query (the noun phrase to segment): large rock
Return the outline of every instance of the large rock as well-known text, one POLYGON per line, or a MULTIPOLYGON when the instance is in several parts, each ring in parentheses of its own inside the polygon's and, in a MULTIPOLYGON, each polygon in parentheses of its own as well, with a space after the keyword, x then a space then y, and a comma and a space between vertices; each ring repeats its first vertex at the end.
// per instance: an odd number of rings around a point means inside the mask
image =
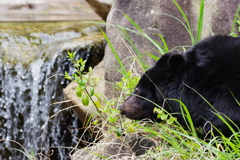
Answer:
POLYGON ((107 16, 111 8, 111 6, 114 0, 86 0, 94 11, 104 20, 106 21, 107 16))
MULTIPOLYGON (((116 24, 121 25, 121 26, 135 31, 137 30, 122 13, 126 14, 135 22, 150 36, 157 42, 161 43, 161 40, 155 33, 161 34, 167 42, 169 49, 181 46, 191 46, 192 44, 189 34, 184 25, 185 21, 181 14, 173 2, 169 0, 163 0, 159 1, 153 0, 118 0, 113 3, 111 10, 107 19, 107 23, 116 24)), ((233 19, 240 4, 240 0, 225 0, 219 1, 205 0, 204 18, 202 32, 202 38, 209 36, 213 33, 225 35, 230 33, 232 25, 233 19)), ((107 35, 115 48, 122 61, 128 68, 131 66, 132 62, 131 58, 134 50, 124 38, 119 33, 113 25, 107 25, 107 35)), ((200 0, 185 1, 187 0, 176 0, 178 4, 179 4, 189 20, 194 37, 196 38, 198 16, 200 4, 200 0)), ((117 62, 109 46, 107 46, 105 52, 105 79, 110 82, 114 82, 120 80, 121 76, 117 62)), ((161 55, 153 44, 146 39, 134 33, 128 32, 133 42, 143 55, 147 55, 146 52, 150 52, 155 55, 160 57, 161 55)), ((114 94, 114 90, 109 83, 105 84, 110 88, 106 90, 106 95, 111 98, 114 94)), ((145 57, 146 63, 151 66, 154 62, 149 56, 145 57)))
POLYGON ((129 159, 137 159, 137 157, 143 155, 148 150, 153 147, 156 147, 156 142, 148 138, 143 137, 138 135, 128 135, 120 137, 114 136, 111 134, 105 134, 105 138, 95 145, 91 147, 87 147, 83 149, 78 150, 73 154, 72 159, 73 160, 99 160, 104 159, 101 157, 105 157, 107 159, 120 159, 124 160, 129 159))

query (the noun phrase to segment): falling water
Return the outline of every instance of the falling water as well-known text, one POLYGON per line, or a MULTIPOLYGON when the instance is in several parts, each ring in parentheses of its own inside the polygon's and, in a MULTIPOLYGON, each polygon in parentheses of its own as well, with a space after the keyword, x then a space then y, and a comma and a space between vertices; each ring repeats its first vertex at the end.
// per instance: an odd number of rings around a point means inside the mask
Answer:
POLYGON ((66 54, 60 48, 66 40, 79 37, 81 36, 81 32, 71 31, 51 34, 39 32, 30 33, 26 36, 19 34, 12 34, 13 30, 1 30, 0 35, 0 122, 0 159, 5 160, 10 159, 14 160, 23 159, 28 159, 25 153, 39 154, 34 157, 45 157, 42 155, 53 155, 50 159, 63 159, 68 156, 69 151, 60 146, 69 147, 73 147, 78 143, 76 138, 81 134, 81 130, 77 129, 82 127, 78 119, 71 111, 63 111, 50 119, 50 117, 65 107, 61 103, 53 104, 54 103, 63 101, 63 94, 62 90, 67 83, 63 76, 64 70, 70 66, 67 62, 66 54), (70 133, 68 126, 72 129, 70 133))

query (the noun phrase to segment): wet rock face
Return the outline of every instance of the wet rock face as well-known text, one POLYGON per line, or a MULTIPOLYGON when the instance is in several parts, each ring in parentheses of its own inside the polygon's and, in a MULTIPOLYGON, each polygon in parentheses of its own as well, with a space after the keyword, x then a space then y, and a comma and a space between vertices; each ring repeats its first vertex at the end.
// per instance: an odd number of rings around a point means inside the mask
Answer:
MULTIPOLYGON (((122 26, 136 31, 137 29, 126 19, 122 13, 126 14, 135 22, 139 25, 144 32, 157 42, 161 43, 161 39, 155 34, 157 33, 162 35, 170 49, 180 46, 191 46, 192 44, 189 34, 185 27, 182 23, 186 24, 184 19, 179 11, 173 1, 165 0, 158 1, 154 0, 116 0, 113 4, 107 19, 107 23, 118 24, 122 26)), ((230 33, 233 20, 240 2, 239 0, 227 1, 229 0, 224 0, 222 1, 205 1, 204 18, 203 25, 202 38, 208 37, 212 34, 211 31, 215 34, 223 34, 227 35, 230 33)), ((107 34, 114 47, 124 64, 131 64, 130 58, 126 59, 126 57, 131 57, 132 55, 131 51, 127 42, 117 31, 113 26, 107 24, 107 34)), ((184 0, 176 0, 176 1, 185 13, 188 19, 195 39, 198 28, 198 16, 200 4, 199 0, 194 0, 190 1, 184 0)), ((106 80, 112 82, 120 80, 121 75, 116 68, 118 65, 110 48, 107 45, 105 55, 105 71, 106 69, 105 78, 106 80)), ((145 55, 149 52, 159 57, 162 56, 156 50, 155 46, 145 38, 129 31, 129 33, 134 44, 139 50, 141 54, 145 55)), ((155 61, 147 56, 143 58, 150 67, 155 61)), ((107 89, 106 94, 111 97, 114 93, 109 91, 114 89, 107 89)), ((143 72, 139 69, 140 73, 143 72)))

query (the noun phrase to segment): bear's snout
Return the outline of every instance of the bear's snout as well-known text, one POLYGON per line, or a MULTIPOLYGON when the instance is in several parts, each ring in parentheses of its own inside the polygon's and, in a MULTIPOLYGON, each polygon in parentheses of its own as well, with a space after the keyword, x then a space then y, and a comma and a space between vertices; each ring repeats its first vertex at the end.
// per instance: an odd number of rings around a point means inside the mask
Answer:
POLYGON ((121 115, 125 115, 126 114, 124 110, 123 109, 122 105, 120 105, 119 104, 118 109, 121 113, 121 115))
POLYGON ((121 115, 125 115, 127 117, 131 119, 138 120, 139 120, 139 117, 143 117, 144 115, 142 107, 140 104, 140 98, 133 95, 129 96, 131 97, 128 97, 122 105, 118 106, 118 108, 121 112, 121 115))
POLYGON ((121 111, 122 109, 122 105, 120 105, 119 107, 118 105, 118 110, 121 111))

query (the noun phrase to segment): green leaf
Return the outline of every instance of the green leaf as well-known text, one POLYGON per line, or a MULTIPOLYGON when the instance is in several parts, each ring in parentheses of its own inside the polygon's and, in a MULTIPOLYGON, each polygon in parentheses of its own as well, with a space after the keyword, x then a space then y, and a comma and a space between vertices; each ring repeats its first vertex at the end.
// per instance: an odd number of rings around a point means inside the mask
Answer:
POLYGON ((92 122, 93 125, 97 125, 99 121, 100 120, 96 120, 92 122))
POLYGON ((115 117, 109 116, 109 121, 113 123, 115 123, 119 118, 120 117, 115 117))
POLYGON ((122 135, 123 131, 121 128, 117 128, 116 135, 119 137, 122 135))
POLYGON ((79 87, 81 87, 81 82, 82 80, 78 77, 76 77, 75 80, 78 84, 79 87))
POLYGON ((74 69, 73 72, 76 73, 79 71, 76 69, 74 69))
POLYGON ((84 60, 81 65, 85 66, 85 65, 87 61, 88 60, 84 60))
POLYGON ((78 87, 76 89, 76 93, 79 98, 81 98, 82 94, 82 89, 78 87))
POLYGON ((84 106, 88 106, 89 104, 89 96, 86 94, 84 94, 82 98, 82 103, 84 106))
POLYGON ((163 110, 157 107, 155 107, 153 111, 154 113, 158 113, 159 114, 163 113, 163 110))
POLYGON ((95 106, 98 108, 101 106, 101 102, 99 101, 94 101, 95 106))
POLYGON ((162 114, 161 117, 162 120, 166 120, 168 117, 168 115, 166 114, 162 114))
POLYGON ((89 67, 89 72, 92 72, 92 67, 89 67))
POLYGON ((75 62, 73 66, 76 68, 79 68, 80 66, 80 64, 76 63, 75 62))
POLYGON ((73 53, 71 52, 66 53, 68 54, 68 58, 71 59, 73 58, 73 53))
POLYGON ((157 116, 157 118, 161 118, 162 114, 160 113, 158 113, 157 116))
POLYGON ((168 125, 169 124, 173 124, 176 119, 177 118, 171 117, 166 121, 168 125))
POLYGON ((82 64, 83 60, 81 57, 77 62, 78 64, 82 64))
POLYGON ((86 82, 87 83, 85 79, 82 79, 79 84, 79 85, 83 87, 86 86, 86 82))
POLYGON ((94 88, 91 86, 89 86, 90 96, 93 96, 95 92, 94 93, 94 88))
POLYGON ((130 133, 131 133, 135 132, 134 125, 133 124, 129 124, 127 127, 127 132, 130 133))
POLYGON ((69 73, 65 71, 65 77, 63 78, 70 80, 72 80, 72 77, 68 74, 69 73))
POLYGON ((81 66, 80 69, 81 73, 82 71, 83 73, 85 66, 81 66))
POLYGON ((73 58, 75 58, 77 52, 73 52, 72 57, 73 58))

